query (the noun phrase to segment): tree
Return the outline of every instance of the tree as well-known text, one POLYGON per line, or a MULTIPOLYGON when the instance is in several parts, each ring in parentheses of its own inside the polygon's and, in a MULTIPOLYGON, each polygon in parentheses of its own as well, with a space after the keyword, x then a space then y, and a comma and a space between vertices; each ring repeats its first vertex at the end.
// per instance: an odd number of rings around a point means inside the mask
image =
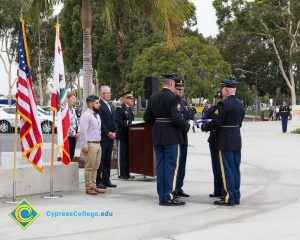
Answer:
MULTIPOLYGON (((299 1, 285 0, 287 1, 275 0, 256 0, 252 2, 241 0, 231 2, 219 0, 215 0, 214 5, 217 10, 218 22, 220 28, 227 33, 233 33, 237 30, 240 35, 244 35, 248 39, 247 42, 248 45, 260 50, 260 55, 263 59, 265 54, 272 56, 272 60, 266 61, 266 65, 272 72, 273 78, 278 78, 280 72, 281 78, 287 87, 290 93, 292 105, 296 105, 296 90, 299 83, 295 77, 299 76, 299 50, 300 36, 299 32, 300 24, 300 5, 299 1)), ((270 85, 275 85, 269 80, 270 85)), ((254 51, 251 51, 251 56, 254 51)))
POLYGON ((224 78, 229 77, 231 70, 230 65, 225 61, 217 48, 206 43, 204 39, 200 37, 191 36, 189 37, 184 37, 179 39, 177 46, 173 49, 169 49, 166 43, 159 43, 145 49, 141 54, 137 56, 133 63, 132 69, 132 73, 129 75, 132 80, 130 83, 132 89, 136 89, 140 93, 142 92, 141 85, 142 79, 147 76, 152 76, 160 78, 162 72, 178 72, 186 80, 186 92, 188 92, 190 97, 200 97, 198 96, 211 97, 219 86, 219 81, 224 78))
POLYGON ((11 104, 12 98, 12 89, 15 83, 12 78, 12 65, 17 52, 16 50, 17 42, 18 26, 21 6, 20 1, 16 0, 4 0, 0 2, 0 39, 1 43, 0 44, 1 48, 0 55, 1 62, 3 63, 4 69, 7 75, 9 89, 8 94, 8 103, 11 104))
MULTIPOLYGON (((139 16, 145 16, 151 24, 156 32, 164 36, 172 48, 176 42, 176 38, 182 31, 183 27, 183 23, 191 17, 194 10, 194 6, 186 0, 181 1, 173 0, 166 1, 162 0, 146 0, 142 1, 136 0, 127 1, 113 0, 100 1, 102 13, 109 29, 116 29, 119 37, 118 40, 118 49, 120 54, 117 56, 121 56, 122 47, 121 40, 123 33, 120 23, 120 15, 123 9, 130 10, 132 14, 136 14, 139 16)), ((90 91, 90 84, 92 81, 91 71, 92 73, 92 59, 90 55, 91 45, 90 39, 91 23, 92 16, 91 15, 91 1, 87 0, 83 0, 82 3, 83 29, 84 45, 83 49, 84 67, 83 73, 84 85, 84 95, 90 91), (85 59, 90 63, 85 68, 85 59), (89 89, 86 92, 85 89, 89 89)))
POLYGON ((78 92, 78 98, 81 103, 82 101, 82 94, 80 80, 80 75, 82 68, 83 57, 82 56, 82 50, 83 42, 82 44, 83 36, 82 38, 81 15, 81 6, 80 1, 68 0, 64 0, 64 7, 61 12, 59 17, 61 25, 61 40, 63 49, 65 69, 66 71, 66 79, 68 83, 71 87, 72 90, 74 84, 77 88, 78 92))
MULTIPOLYGON (((134 15, 135 14, 146 17, 156 32, 164 36, 172 48, 176 41, 176 37, 182 32, 184 21, 188 20, 192 15, 194 10, 194 5, 187 0, 177 1, 179 0, 146 0, 142 1, 138 0, 104 0, 99 2, 101 6, 101 14, 105 20, 108 26, 111 30, 114 29, 121 33, 121 29, 118 28, 118 21, 119 21, 117 13, 123 8, 130 9, 134 15)), ((92 1, 90 0, 82 0, 82 19, 83 41, 83 98, 85 99, 88 95, 92 93, 92 58, 91 45, 92 17, 91 5, 92 1)), ((60 2, 55 0, 32 0, 32 6, 35 7, 35 12, 38 12, 55 3, 60 2)))
MULTIPOLYGON (((53 11, 49 11, 49 12, 42 14, 37 27, 32 23, 32 19, 29 17, 26 18, 30 24, 27 25, 28 39, 28 44, 30 52, 31 66, 31 70, 33 78, 33 82, 37 84, 37 94, 36 94, 39 105, 46 105, 49 99, 50 94, 47 90, 48 85, 48 81, 52 76, 53 63, 54 55, 54 44, 55 28, 56 18, 51 17, 53 11)), ((31 14, 25 11, 25 17, 31 14)))

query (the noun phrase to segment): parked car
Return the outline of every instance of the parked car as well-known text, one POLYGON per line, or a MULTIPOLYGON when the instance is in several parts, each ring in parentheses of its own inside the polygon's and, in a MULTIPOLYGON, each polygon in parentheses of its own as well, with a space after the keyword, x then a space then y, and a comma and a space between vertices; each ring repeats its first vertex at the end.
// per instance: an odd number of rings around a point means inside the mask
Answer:
MULTIPOLYGON (((7 133, 11 132, 14 127, 15 123, 15 117, 16 109, 15 105, 10 107, 6 107, 0 108, 0 133, 7 133)), ((40 109, 36 109, 38 110, 39 120, 40 118, 42 132, 43 134, 47 134, 51 133, 52 129, 52 116, 47 114, 43 111, 40 109)), ((18 129, 20 127, 19 123, 18 125, 18 129)))
POLYGON ((7 107, 10 105, 4 104, 0 104, 0 108, 7 107))

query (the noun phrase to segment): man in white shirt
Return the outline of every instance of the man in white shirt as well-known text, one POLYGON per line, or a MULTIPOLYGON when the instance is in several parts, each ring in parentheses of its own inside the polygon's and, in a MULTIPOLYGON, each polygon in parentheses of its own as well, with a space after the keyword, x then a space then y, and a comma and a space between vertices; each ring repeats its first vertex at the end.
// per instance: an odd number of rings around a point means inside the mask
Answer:
POLYGON ((97 169, 99 168, 101 156, 101 148, 100 144, 101 140, 101 120, 99 115, 97 112, 100 106, 99 101, 99 97, 92 95, 86 98, 87 110, 81 115, 80 122, 80 144, 82 153, 84 154, 86 159, 85 172, 85 181, 86 193, 90 195, 97 195, 97 193, 104 193, 105 190, 97 188, 96 183, 97 169))

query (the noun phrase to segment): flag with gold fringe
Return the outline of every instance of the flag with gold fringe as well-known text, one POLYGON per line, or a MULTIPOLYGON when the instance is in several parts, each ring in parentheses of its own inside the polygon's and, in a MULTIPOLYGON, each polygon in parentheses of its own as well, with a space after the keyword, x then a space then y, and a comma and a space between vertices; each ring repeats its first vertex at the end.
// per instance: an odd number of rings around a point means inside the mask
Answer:
POLYGON ((61 44, 60 39, 60 26, 58 23, 56 27, 55 54, 54 65, 53 88, 51 98, 51 109, 57 113, 57 150, 63 164, 68 165, 70 162, 70 154, 69 147, 68 132, 70 128, 70 124, 69 111, 67 97, 65 75, 63 57, 61 44))
POLYGON ((40 121, 38 116, 36 98, 33 89, 31 73, 30 68, 30 62, 29 53, 27 45, 25 26, 25 22, 22 17, 20 20, 20 26, 18 48, 18 68, 17 73, 18 77, 17 86, 17 111, 20 116, 20 139, 22 150, 22 154, 35 168, 41 172, 43 171, 43 167, 42 154, 41 146, 43 145, 43 138, 42 134, 40 121))

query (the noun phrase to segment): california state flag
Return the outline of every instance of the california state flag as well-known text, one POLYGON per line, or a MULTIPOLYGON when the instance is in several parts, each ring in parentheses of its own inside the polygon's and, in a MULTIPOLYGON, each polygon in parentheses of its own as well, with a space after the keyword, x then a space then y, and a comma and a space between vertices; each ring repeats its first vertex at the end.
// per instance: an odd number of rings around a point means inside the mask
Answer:
POLYGON ((68 136, 68 132, 70 128, 70 122, 68 106, 65 77, 63 58, 62 50, 60 40, 60 26, 58 23, 56 26, 55 55, 54 66, 53 89, 51 97, 51 109, 57 113, 57 150, 63 164, 68 165, 70 162, 70 156, 68 136))

